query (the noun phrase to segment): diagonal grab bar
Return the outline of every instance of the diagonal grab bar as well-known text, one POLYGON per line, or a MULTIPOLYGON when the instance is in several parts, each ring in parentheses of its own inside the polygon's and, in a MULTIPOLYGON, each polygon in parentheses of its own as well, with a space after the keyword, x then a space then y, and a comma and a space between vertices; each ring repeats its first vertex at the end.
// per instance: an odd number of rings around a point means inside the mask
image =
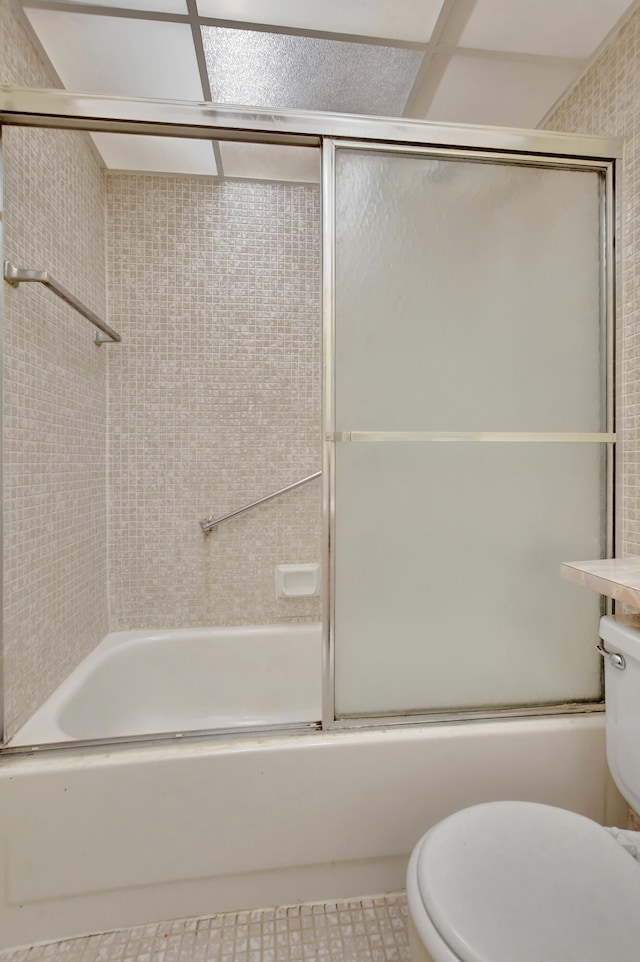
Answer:
POLYGON ((3 266, 3 277, 11 286, 18 287, 21 282, 34 282, 41 283, 88 320, 103 333, 94 335, 94 341, 98 346, 104 343, 121 342, 121 336, 116 332, 50 275, 48 271, 39 271, 17 267, 6 259, 3 266))
POLYGON ((207 534, 216 529, 218 525, 239 515, 253 508, 266 503, 315 479, 322 475, 322 471, 318 471, 300 480, 286 486, 251 503, 244 506, 217 519, 211 516, 199 522, 202 529, 203 533, 207 534))

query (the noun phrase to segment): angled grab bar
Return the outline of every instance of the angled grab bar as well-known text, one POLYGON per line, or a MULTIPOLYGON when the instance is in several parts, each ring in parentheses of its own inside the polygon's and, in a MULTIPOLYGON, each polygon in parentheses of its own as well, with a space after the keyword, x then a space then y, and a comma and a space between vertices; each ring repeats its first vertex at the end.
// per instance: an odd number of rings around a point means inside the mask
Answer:
POLYGON ((323 471, 318 471, 298 481, 288 485, 251 503, 244 506, 217 519, 211 516, 199 522, 202 529, 203 533, 208 534, 217 528, 218 525, 239 515, 253 508, 268 502, 313 480, 320 477, 323 471))
POLYGON ((94 336, 94 342, 98 347, 103 343, 121 342, 121 336, 116 332, 50 275, 48 271, 39 271, 23 268, 19 268, 9 261, 5 259, 3 267, 4 278, 11 286, 18 287, 21 282, 34 282, 41 283, 93 324, 102 334, 97 332, 94 336))

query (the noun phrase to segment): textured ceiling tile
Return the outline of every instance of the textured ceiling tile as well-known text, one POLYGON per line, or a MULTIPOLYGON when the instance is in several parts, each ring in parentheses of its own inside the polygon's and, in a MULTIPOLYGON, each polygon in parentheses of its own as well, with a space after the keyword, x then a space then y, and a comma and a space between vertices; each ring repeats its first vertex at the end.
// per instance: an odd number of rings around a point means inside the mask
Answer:
POLYGON ((422 58, 420 51, 389 47, 235 29, 203 27, 202 31, 213 102, 275 108, 288 108, 395 116, 401 115, 422 58))

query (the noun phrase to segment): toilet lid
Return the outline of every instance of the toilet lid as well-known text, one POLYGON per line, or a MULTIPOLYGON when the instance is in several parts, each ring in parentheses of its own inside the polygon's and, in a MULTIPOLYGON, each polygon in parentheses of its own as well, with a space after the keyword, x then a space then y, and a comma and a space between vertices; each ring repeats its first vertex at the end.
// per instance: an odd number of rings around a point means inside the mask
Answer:
POLYGON ((520 802, 496 802, 465 809, 441 822, 424 837, 417 859, 417 887, 426 912, 444 942, 462 962, 604 962, 637 962, 640 957, 640 865, 602 828, 587 818, 550 806, 520 802))

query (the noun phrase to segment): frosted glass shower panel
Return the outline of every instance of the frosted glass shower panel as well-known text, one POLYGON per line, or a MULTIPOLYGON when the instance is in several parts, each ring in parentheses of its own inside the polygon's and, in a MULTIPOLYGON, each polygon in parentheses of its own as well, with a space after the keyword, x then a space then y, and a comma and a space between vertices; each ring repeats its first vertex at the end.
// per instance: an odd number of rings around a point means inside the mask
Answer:
POLYGON ((336 151, 336 430, 341 431, 604 431, 600 249, 601 175, 598 171, 437 158, 433 156, 346 149, 336 151))
POLYGON ((558 569, 563 559, 600 557, 603 550, 604 510, 603 496, 604 444, 398 442, 338 443, 336 455, 335 586, 335 687, 337 716, 397 714, 559 703, 600 697, 600 668, 596 647, 600 597, 561 580, 558 569))
POLYGON ((602 691, 596 652, 600 598, 560 580, 562 560, 602 557, 606 550, 608 434, 604 246, 605 169, 540 160, 348 145, 335 150, 335 295, 333 453, 335 460, 332 540, 334 693, 336 718, 502 709, 598 700, 602 691))

